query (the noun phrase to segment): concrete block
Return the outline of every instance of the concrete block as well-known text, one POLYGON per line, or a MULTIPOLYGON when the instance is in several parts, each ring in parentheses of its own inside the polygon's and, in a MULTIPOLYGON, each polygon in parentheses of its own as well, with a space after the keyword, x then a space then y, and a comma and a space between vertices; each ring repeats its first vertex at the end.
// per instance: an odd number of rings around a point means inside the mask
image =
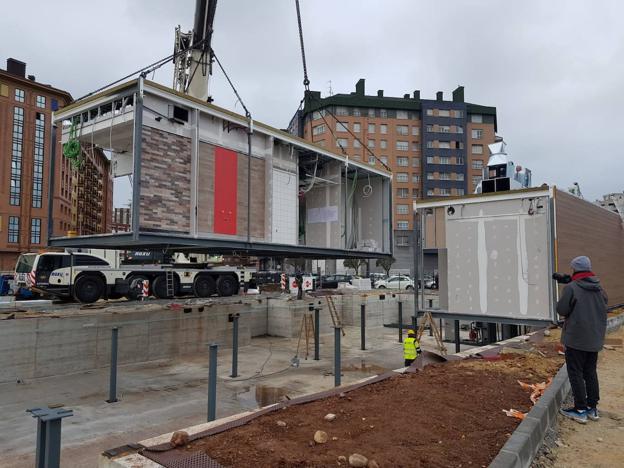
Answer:
POLYGON ((499 453, 490 464, 488 468, 523 468, 520 462, 520 460, 517 454, 503 449, 499 453))
POLYGON ((529 467, 534 453, 531 438, 528 433, 516 430, 508 440, 502 449, 516 454, 519 461, 519 467, 529 467))

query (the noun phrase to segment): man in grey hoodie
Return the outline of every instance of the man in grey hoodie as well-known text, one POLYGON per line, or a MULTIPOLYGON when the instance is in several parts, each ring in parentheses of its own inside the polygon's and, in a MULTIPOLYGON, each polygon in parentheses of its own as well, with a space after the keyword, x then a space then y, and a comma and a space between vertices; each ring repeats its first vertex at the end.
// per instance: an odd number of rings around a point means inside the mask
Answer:
POLYGON ((599 386, 596 368, 598 352, 602 350, 606 331, 608 296, 602 288, 599 280, 591 270, 591 260, 584 255, 572 259, 571 266, 573 273, 570 283, 566 285, 557 304, 557 313, 565 319, 562 334, 562 342, 565 347, 566 366, 574 398, 574 407, 560 410, 563 415, 581 423, 586 423, 588 419, 599 420, 597 406, 599 399, 599 386))

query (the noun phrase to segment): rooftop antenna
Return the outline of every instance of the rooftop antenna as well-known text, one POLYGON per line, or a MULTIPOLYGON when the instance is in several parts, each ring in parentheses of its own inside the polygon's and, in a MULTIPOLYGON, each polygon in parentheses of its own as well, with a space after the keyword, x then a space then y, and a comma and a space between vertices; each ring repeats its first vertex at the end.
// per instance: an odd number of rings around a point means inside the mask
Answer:
POLYGON ((328 82, 328 92, 329 96, 333 96, 332 83, 332 82, 330 79, 328 82))

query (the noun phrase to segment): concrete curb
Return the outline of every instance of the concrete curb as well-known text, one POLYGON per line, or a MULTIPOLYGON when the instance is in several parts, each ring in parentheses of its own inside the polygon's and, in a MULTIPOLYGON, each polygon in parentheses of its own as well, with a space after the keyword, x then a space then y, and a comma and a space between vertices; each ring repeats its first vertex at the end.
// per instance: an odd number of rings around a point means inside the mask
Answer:
MULTIPOLYGON (((517 428, 489 466, 493 468, 525 468, 529 467, 540 448, 547 430, 556 424, 559 408, 571 390, 565 365, 560 369, 547 390, 517 428)), ((607 332, 611 333, 624 324, 624 314, 609 318, 607 322, 607 332)))

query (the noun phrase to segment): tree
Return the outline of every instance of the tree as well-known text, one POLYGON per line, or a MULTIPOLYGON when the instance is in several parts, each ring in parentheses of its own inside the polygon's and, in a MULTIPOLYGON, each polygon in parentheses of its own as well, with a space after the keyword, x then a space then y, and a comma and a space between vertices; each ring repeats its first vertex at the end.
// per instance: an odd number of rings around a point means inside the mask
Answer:
POLYGON ((354 269, 356 274, 358 274, 360 267, 366 264, 366 260, 362 259, 344 259, 343 262, 344 267, 354 269))
POLYGON ((389 275, 389 272, 392 266, 396 261, 397 260, 393 257, 389 258, 381 258, 376 260, 376 267, 380 267, 385 271, 386 275, 389 275))

